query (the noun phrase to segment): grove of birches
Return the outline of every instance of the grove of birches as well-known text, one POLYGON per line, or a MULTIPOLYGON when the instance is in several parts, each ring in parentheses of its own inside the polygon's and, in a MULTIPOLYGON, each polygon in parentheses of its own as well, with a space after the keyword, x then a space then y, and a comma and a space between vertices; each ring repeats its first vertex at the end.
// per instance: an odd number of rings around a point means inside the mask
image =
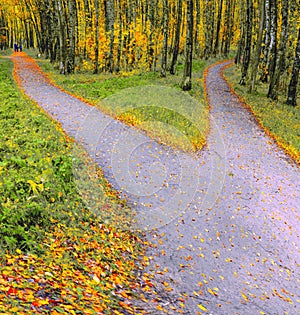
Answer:
POLYGON ((300 62, 300 0, 279 0, 0 0, 0 49, 13 48, 14 43, 19 43, 26 49, 34 48, 52 63, 57 64, 62 74, 68 74, 79 71, 120 73, 154 71, 159 71, 162 77, 175 74, 179 62, 185 65, 181 85, 184 90, 190 90, 192 83, 192 59, 233 58, 241 70, 239 84, 247 86, 250 93, 255 91, 258 83, 263 82, 268 84, 267 97, 276 101, 279 94, 284 95, 287 104, 296 106, 297 90, 300 62))

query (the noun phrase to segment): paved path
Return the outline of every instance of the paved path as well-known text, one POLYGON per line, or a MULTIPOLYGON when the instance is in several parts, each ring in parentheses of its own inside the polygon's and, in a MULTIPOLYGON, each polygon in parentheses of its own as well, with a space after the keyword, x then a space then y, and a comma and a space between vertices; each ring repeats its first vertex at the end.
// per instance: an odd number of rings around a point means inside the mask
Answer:
POLYGON ((162 300, 160 304, 167 312, 155 310, 152 304, 148 303, 149 314, 195 314, 199 313, 219 315, 236 314, 266 314, 270 315, 285 314, 300 314, 299 235, 300 174, 299 167, 274 144, 257 125, 253 118, 230 91, 228 86, 219 73, 225 64, 219 64, 210 68, 206 79, 211 108, 211 131, 206 149, 194 155, 190 155, 174 151, 157 143, 138 131, 108 117, 95 108, 65 93, 50 84, 32 65, 32 60, 18 55, 14 59, 16 67, 16 76, 25 92, 33 99, 50 115, 60 123, 65 131, 83 144, 91 156, 95 159, 115 188, 120 190, 136 210, 138 227, 154 231, 148 232, 148 238, 155 245, 147 252, 151 257, 146 271, 155 274, 154 281, 158 295, 162 300))

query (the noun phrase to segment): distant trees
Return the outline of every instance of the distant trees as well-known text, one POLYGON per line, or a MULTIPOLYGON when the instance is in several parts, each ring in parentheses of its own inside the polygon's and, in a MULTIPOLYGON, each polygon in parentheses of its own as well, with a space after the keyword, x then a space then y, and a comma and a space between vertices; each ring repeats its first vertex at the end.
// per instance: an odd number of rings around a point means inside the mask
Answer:
POLYGON ((277 94, 282 88, 287 94, 288 80, 293 77, 291 82, 295 82, 294 68, 298 66, 294 61, 300 17, 299 0, 292 1, 282 0, 112 0, 2 0, 0 4, 0 48, 12 47, 15 42, 22 42, 25 47, 37 47, 50 61, 59 65, 61 73, 66 74, 79 70, 90 71, 97 73, 101 71, 114 72, 131 71, 137 69, 142 71, 159 70, 162 76, 166 76, 168 71, 175 75, 178 63, 184 63, 185 71, 182 87, 188 90, 191 86, 192 58, 209 58, 217 56, 229 56, 231 46, 237 47, 235 59, 242 67, 240 83, 248 86, 250 92, 255 91, 258 80, 269 84, 268 96, 273 99, 277 99, 277 94))
POLYGON ((257 79, 268 84, 268 88, 267 97, 273 100, 277 100, 279 93, 288 93, 287 104, 295 105, 299 72, 299 68, 297 56, 297 33, 300 18, 299 3, 292 3, 287 0, 246 0, 246 10, 240 10, 243 15, 241 19, 239 36, 240 36, 237 54, 235 60, 238 64, 242 59, 242 70, 240 84, 248 84, 250 93, 256 90, 257 79), (289 87, 287 92, 287 78, 290 77, 289 87), (294 67, 292 60, 295 51, 295 56, 294 67), (255 10, 256 6, 259 9, 255 10), (253 4, 251 8, 251 1, 253 4))

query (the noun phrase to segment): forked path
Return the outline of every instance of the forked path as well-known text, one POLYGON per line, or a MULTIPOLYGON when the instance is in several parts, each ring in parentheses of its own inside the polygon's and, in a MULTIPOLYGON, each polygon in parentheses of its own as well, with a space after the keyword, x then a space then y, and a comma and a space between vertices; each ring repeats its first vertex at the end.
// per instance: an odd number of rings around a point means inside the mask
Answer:
POLYGON ((65 131, 83 144, 101 167, 116 189, 120 189, 137 210, 137 224, 144 229, 155 229, 148 233, 148 237, 154 244, 149 250, 149 260, 146 272, 154 274, 157 295, 149 294, 148 299, 162 299, 157 303, 144 303, 150 314, 207 314, 222 315, 235 314, 248 315, 265 314, 269 315, 300 314, 300 251, 300 169, 257 125, 251 114, 245 109, 236 96, 232 94, 221 74, 222 69, 226 64, 218 64, 210 68, 206 77, 207 91, 211 107, 211 130, 206 148, 193 156, 174 151, 150 139, 145 135, 105 115, 98 110, 54 87, 33 64, 33 60, 24 56, 14 56, 16 78, 26 94, 37 102, 47 113, 60 122, 65 131))

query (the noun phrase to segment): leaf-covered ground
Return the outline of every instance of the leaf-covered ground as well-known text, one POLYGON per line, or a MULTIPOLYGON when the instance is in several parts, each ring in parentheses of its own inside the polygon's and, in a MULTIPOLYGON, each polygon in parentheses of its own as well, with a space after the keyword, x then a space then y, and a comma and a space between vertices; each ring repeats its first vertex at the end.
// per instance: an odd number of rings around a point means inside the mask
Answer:
POLYGON ((84 224, 79 228, 63 225, 53 221, 55 228, 47 233, 42 245, 44 250, 43 254, 7 254, 1 259, 0 280, 0 311, 5 313, 34 314, 124 314, 125 309, 130 314, 137 314, 130 302, 135 285, 133 270, 135 266, 134 261, 136 257, 136 246, 138 241, 129 234, 119 232, 96 223, 84 224))
MULTIPOLYGON (((75 156, 71 141, 64 135, 60 127, 46 116, 38 107, 19 92, 12 75, 13 64, 9 58, 0 58, 0 135, 0 246, 1 250, 0 265, 0 314, 96 314, 138 314, 139 310, 134 310, 130 301, 137 285, 135 276, 136 260, 141 252, 141 240, 128 230, 125 231, 105 224, 93 213, 88 210, 77 190, 73 172, 74 160, 80 157, 86 162, 85 154, 82 150, 75 156)), ((98 183, 103 189, 102 211, 120 214, 129 210, 98 172, 98 183)))

